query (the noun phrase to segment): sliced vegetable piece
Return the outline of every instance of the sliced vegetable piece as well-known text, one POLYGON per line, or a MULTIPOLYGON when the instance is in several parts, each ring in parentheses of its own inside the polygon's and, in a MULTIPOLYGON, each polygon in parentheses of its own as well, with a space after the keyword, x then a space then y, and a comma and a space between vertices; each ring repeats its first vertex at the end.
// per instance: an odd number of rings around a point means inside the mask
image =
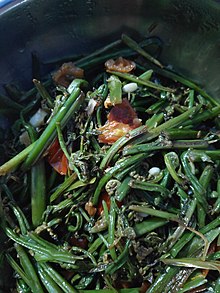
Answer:
POLYGON ((60 146, 58 139, 56 138, 54 142, 51 145, 48 150, 48 153, 47 158, 49 163, 58 173, 62 175, 66 175, 68 170, 68 161, 65 155, 60 146))
POLYGON ((127 73, 130 72, 136 68, 136 66, 135 62, 132 61, 124 58, 122 57, 120 57, 115 60, 114 59, 110 59, 105 62, 105 65, 106 69, 119 72, 123 72, 127 73))

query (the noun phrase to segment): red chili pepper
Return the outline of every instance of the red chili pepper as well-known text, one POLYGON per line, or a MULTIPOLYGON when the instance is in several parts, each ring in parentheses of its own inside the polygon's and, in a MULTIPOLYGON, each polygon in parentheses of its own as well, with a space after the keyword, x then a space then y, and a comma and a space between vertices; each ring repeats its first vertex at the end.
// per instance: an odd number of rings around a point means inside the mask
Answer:
POLYGON ((60 146, 58 139, 55 139, 55 140, 51 145, 48 150, 48 154, 47 158, 49 163, 56 171, 62 175, 66 175, 68 170, 68 161, 60 146))

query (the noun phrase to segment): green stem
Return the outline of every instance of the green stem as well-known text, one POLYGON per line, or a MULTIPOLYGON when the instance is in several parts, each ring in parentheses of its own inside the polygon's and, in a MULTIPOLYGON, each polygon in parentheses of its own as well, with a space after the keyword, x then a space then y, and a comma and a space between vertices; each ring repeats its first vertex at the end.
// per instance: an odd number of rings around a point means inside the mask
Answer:
POLYGON ((69 176, 65 181, 64 179, 64 182, 57 187, 55 191, 51 194, 50 198, 50 202, 52 202, 58 198, 63 192, 70 187, 72 183, 76 181, 77 177, 76 173, 73 173, 73 174, 69 176))
POLYGON ((142 221, 143 222, 137 223, 135 224, 133 228, 135 232, 137 237, 139 237, 145 235, 147 233, 154 231, 154 230, 167 224, 169 221, 159 217, 151 217, 150 219, 142 221))
POLYGON ((14 171, 25 159, 30 152, 31 151, 32 151, 35 146, 36 142, 34 142, 19 153, 11 159, 5 163, 1 166, 0 167, 0 176, 3 176, 10 172, 14 171))
POLYGON ((115 205, 116 204, 114 199, 115 198, 111 197, 111 203, 110 210, 108 216, 108 238, 109 250, 112 258, 114 261, 117 257, 114 245, 115 233, 116 216, 115 205))
POLYGON ((47 291, 47 292, 52 293, 62 293, 61 289, 59 287, 56 283, 50 276, 48 273, 41 268, 40 264, 37 264, 38 273, 41 279, 41 280, 47 291))
POLYGON ((144 159, 145 155, 143 154, 139 154, 122 161, 113 167, 101 178, 95 191, 92 199, 92 203, 95 205, 97 205, 98 204, 99 196, 101 192, 101 191, 107 182, 109 180, 113 177, 116 172, 120 172, 121 171, 126 167, 128 167, 134 164, 139 161, 140 162, 144 159))
POLYGON ((31 169, 31 203, 32 223, 34 227, 36 227, 41 224, 43 214, 46 208, 46 177, 44 159, 40 159, 31 169))
POLYGON ((148 190, 146 191, 159 192, 164 197, 169 197, 170 195, 170 191, 163 186, 160 185, 160 184, 145 182, 140 181, 136 180, 132 180, 128 183, 131 188, 135 189, 148 190))
POLYGON ((143 49, 140 47, 138 43, 129 37, 125 34, 122 34, 122 41, 129 47, 137 52, 151 62, 160 67, 163 68, 163 66, 158 60, 153 57, 143 49))
POLYGON ((44 292, 42 288, 38 278, 35 270, 27 254, 23 248, 23 247, 17 244, 15 244, 15 247, 17 252, 19 256, 20 262, 25 272, 31 283, 31 285, 30 287, 32 288, 33 292, 44 292))
POLYGON ((72 287, 65 279, 63 276, 62 276, 54 269, 47 263, 41 263, 40 266, 57 284, 62 290, 62 292, 69 293, 77 293, 77 290, 72 287))
POLYGON ((142 85, 151 88, 161 91, 172 92, 176 91, 175 90, 171 88, 162 86, 162 85, 154 83, 154 82, 149 81, 140 79, 140 78, 128 73, 124 73, 110 70, 105 70, 108 72, 112 74, 122 78, 129 81, 137 83, 138 85, 142 85))
POLYGON ((80 81, 76 80, 76 86, 64 104, 55 116, 53 117, 48 125, 39 138, 36 142, 35 146, 30 152, 25 162, 24 163, 24 168, 27 169, 36 161, 43 152, 49 145, 54 138, 56 134, 56 122, 60 122, 63 128, 70 118, 72 118, 72 114, 76 112, 79 108, 84 100, 84 95, 80 94, 80 89, 77 84, 84 84, 85 82, 84 80, 80 81), (71 110, 71 113, 68 112, 71 110))
POLYGON ((33 79, 33 82, 42 98, 45 99, 49 107, 52 109, 54 108, 54 104, 50 95, 42 83, 36 79, 33 79))
POLYGON ((130 208, 128 209, 135 211, 139 213, 142 213, 157 217, 172 221, 179 222, 181 222, 180 221, 177 215, 171 213, 158 210, 144 206, 132 205, 128 207, 130 208))

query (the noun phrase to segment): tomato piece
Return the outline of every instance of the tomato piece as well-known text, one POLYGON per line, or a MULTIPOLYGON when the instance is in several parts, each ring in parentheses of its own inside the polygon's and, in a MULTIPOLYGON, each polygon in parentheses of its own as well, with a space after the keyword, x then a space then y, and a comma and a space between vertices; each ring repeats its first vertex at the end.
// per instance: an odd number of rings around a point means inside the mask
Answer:
POLYGON ((118 104, 115 105, 111 110, 108 116, 108 120, 109 122, 114 121, 121 122, 125 124, 133 125, 133 120, 137 118, 137 115, 133 108, 131 106, 128 100, 123 98, 122 103, 118 104))
POLYGON ((47 158, 49 163, 56 171, 62 175, 66 175, 68 170, 68 161, 60 146, 58 139, 55 139, 55 140, 51 145, 48 150, 48 153, 47 158))
MULTIPOLYGON (((97 207, 97 215, 100 216, 103 210, 103 206, 102 202, 103 200, 107 203, 106 204, 109 211, 111 203, 110 201, 110 197, 108 193, 106 192, 104 192, 100 195, 99 200, 97 207)), ((122 206, 122 202, 118 201, 116 201, 117 206, 120 207, 122 206)))
POLYGON ((61 85, 65 87, 68 87, 72 80, 76 78, 83 78, 84 76, 84 70, 75 66, 73 62, 69 62, 65 63, 54 73, 53 78, 54 82, 59 85, 61 85))
POLYGON ((98 136, 99 142, 107 144, 112 144, 118 140, 121 137, 126 134, 131 130, 135 128, 136 127, 133 127, 128 124, 121 123, 116 121, 112 121, 112 122, 107 123, 103 126, 98 129, 101 131, 101 134, 98 136))
POLYGON ((113 60, 115 59, 110 59, 105 62, 105 66, 107 70, 121 72, 127 73, 130 72, 136 68, 136 66, 135 62, 132 61, 124 58, 122 57, 117 58, 119 59, 113 60))
POLYGON ((138 127, 141 125, 141 121, 138 118, 136 113, 132 107, 131 106, 127 99, 123 99, 121 104, 118 104, 113 107, 110 112, 108 116, 108 119, 106 124, 98 129, 101 132, 99 136, 98 135, 99 142, 108 144, 112 144, 116 141, 121 137, 127 134, 129 131, 138 127))

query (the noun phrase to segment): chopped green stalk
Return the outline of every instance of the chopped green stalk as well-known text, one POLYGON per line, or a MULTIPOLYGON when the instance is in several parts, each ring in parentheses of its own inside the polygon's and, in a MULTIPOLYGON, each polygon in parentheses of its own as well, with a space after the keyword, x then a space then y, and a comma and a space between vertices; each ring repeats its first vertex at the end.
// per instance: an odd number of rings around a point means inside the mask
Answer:
POLYGON ((77 177, 76 173, 74 173, 71 175, 60 185, 58 187, 50 197, 50 202, 53 202, 55 200, 64 192, 70 187, 72 183, 76 181, 77 177))
MULTIPOLYGON (((208 194, 207 189, 209 187, 211 179, 213 175, 214 171, 214 169, 212 165, 207 165, 204 169, 199 179, 199 181, 201 184, 206 190, 206 194, 208 194)), ((201 205, 202 204, 198 204, 197 210, 198 218, 198 223, 200 228, 204 227, 205 225, 206 213, 204 209, 201 205)))
POLYGON ((173 247, 176 242, 179 241, 180 237, 182 236, 185 230, 191 219, 196 208, 197 203, 196 199, 192 199, 188 207, 187 211, 183 220, 184 224, 185 225, 180 225, 176 228, 175 232, 171 235, 170 236, 167 240, 169 250, 173 247))
POLYGON ((150 80, 151 76, 152 78, 153 70, 148 70, 146 71, 140 75, 139 74, 139 78, 146 81, 150 80))
POLYGON ((153 217, 147 220, 144 220, 143 222, 135 224, 134 226, 134 230, 135 232, 137 237, 145 235, 145 234, 155 230, 156 229, 165 225, 168 223, 169 223, 169 221, 159 217, 153 217))
POLYGON ((32 218, 32 223, 34 227, 36 227, 42 223, 42 217, 44 212, 46 208, 46 180, 45 165, 43 160, 41 158, 31 169, 31 198, 32 218))
POLYGON ((184 127, 190 126, 194 126, 194 127, 200 123, 205 121, 207 120, 211 120, 218 116, 220 113, 220 106, 216 106, 218 107, 215 107, 210 110, 202 111, 204 112, 200 113, 195 117, 191 120, 186 121, 181 125, 184 127))
POLYGON ((114 245, 115 231, 116 215, 115 206, 116 204, 114 199, 112 196, 111 201, 110 211, 108 217, 108 239, 109 249, 111 256, 113 260, 116 260, 117 257, 114 245))
POLYGON ((171 140, 184 139, 198 139, 201 135, 201 131, 185 129, 169 129, 165 130, 165 132, 166 136, 171 140))
POLYGON ((121 148, 127 144, 132 141, 136 141, 134 142, 139 143, 146 141, 148 141, 158 136, 161 132, 166 130, 167 129, 176 127, 180 125, 181 125, 181 123, 189 118, 197 112, 198 108, 194 107, 176 117, 171 119, 155 128, 148 131, 147 127, 145 126, 141 126, 131 131, 130 130, 129 136, 127 135, 122 137, 116 141, 108 151, 102 161, 99 168, 103 169, 108 166, 109 163, 114 156, 121 148))
POLYGON ((129 182, 129 186, 132 188, 144 190, 155 192, 159 192, 162 196, 167 197, 169 197, 170 193, 170 191, 164 187, 158 184, 153 183, 143 182, 136 180, 132 180, 129 182))
POLYGON ((108 274, 112 274, 118 270, 118 269, 124 265, 128 258, 129 252, 130 240, 127 240, 126 245, 125 243, 125 247, 123 251, 118 257, 118 258, 113 261, 113 263, 108 266, 105 271, 108 274))
POLYGON ((220 208, 220 179, 218 179, 217 184, 217 194, 218 196, 212 210, 212 214, 219 212, 220 208))
POLYGON ((108 72, 119 77, 123 78, 123 79, 131 81, 137 83, 138 85, 142 85, 150 88, 159 90, 159 91, 174 92, 175 90, 171 88, 162 86, 162 85, 154 83, 154 82, 149 81, 140 79, 140 78, 128 73, 123 73, 115 71, 109 70, 106 71, 108 72))
POLYGON ((10 172, 14 171, 25 159, 30 152, 34 147, 36 143, 35 141, 34 143, 33 143, 27 147, 22 151, 5 163, 1 166, 0 167, 0 176, 3 176, 10 172))
POLYGON ((40 266, 46 274, 47 273, 62 290, 62 292, 69 293, 77 293, 77 290, 74 289, 65 279, 65 278, 58 273, 47 263, 41 263, 40 266))
POLYGON ((113 75, 112 76, 111 75, 107 81, 108 82, 108 86, 110 93, 110 100, 112 105, 120 104, 122 101, 122 84, 119 78, 113 75))
POLYGON ((52 293, 62 293, 61 289, 59 287, 52 278, 51 278, 49 274, 43 270, 39 264, 37 264, 38 273, 42 282, 45 287, 47 291, 47 292, 52 293))
POLYGON ((167 259, 161 259, 165 264, 169 265, 182 266, 192 268, 198 268, 210 270, 217 270, 219 273, 220 271, 220 262, 216 261, 206 261, 200 260, 196 258, 191 258, 173 259, 169 259, 165 258, 167 259))
POLYGON ((27 233, 29 229, 30 231, 30 227, 25 216, 20 208, 14 204, 10 204, 11 207, 14 213, 19 224, 19 227, 21 231, 22 235, 28 234, 27 233))
POLYGON ((130 182, 131 178, 130 176, 127 176, 122 182, 117 189, 116 194, 116 200, 121 201, 122 201, 129 191, 130 190, 130 186, 127 184, 130 182))
POLYGON ((42 288, 39 280, 35 270, 27 254, 23 248, 22 246, 15 244, 15 247, 17 252, 19 256, 20 262, 24 270, 24 271, 29 279, 31 283, 31 285, 30 287, 32 288, 33 292, 44 292, 42 288))
POLYGON ((39 246, 36 242, 30 242, 28 236, 17 236, 11 229, 7 228, 5 230, 7 236, 17 243, 31 250, 35 253, 34 256, 37 262, 38 261, 48 261, 55 262, 68 263, 72 267, 79 268, 75 264, 76 259, 81 259, 81 257, 78 257, 66 252, 62 251, 60 251, 58 247, 56 248, 47 248, 39 246))
POLYGON ((41 82, 35 79, 33 79, 33 83, 34 83, 39 93, 43 99, 45 99, 48 105, 52 110, 54 106, 54 104, 50 95, 44 86, 41 82))
MULTIPOLYGON (((77 111, 81 105, 84 99, 84 95, 80 95, 80 89, 81 88, 77 87, 79 82, 76 82, 76 86, 73 90, 71 94, 66 101, 60 110, 52 119, 46 128, 37 141, 36 140, 35 146, 30 152, 23 166, 27 169, 37 160, 44 150, 48 147, 50 143, 54 138, 56 134, 56 122, 60 122, 62 126, 63 127, 71 117, 70 114, 73 115, 73 113, 77 111), (69 110, 71 110, 71 113, 69 113, 69 110)), ((82 79, 81 84, 85 83, 82 79)))
MULTIPOLYGON (((152 151, 164 150, 168 150, 175 149, 173 150, 180 149, 178 150, 185 149, 193 148, 196 149, 206 149, 209 145, 207 141, 203 140, 187 140, 189 141, 183 140, 170 141, 166 140, 162 141, 159 139, 160 140, 151 143, 141 144, 125 147, 124 151, 123 149, 123 154, 126 155, 134 155, 134 154, 143 152, 148 153, 152 153, 152 151)), ((168 164, 170 169, 173 165, 171 164, 170 166, 168 155, 169 153, 165 155, 165 162, 167 166, 168 164)), ((177 176, 175 176, 175 179, 180 185, 182 180, 183 183, 183 181, 180 177, 178 180, 177 176)))
POLYGON ((153 216, 154 216, 165 219, 172 221, 180 222, 180 221, 177 216, 177 215, 167 212, 161 211, 144 206, 138 206, 132 205, 128 207, 130 208, 129 209, 137 212, 147 214, 153 216))
POLYGON ((158 66, 162 68, 163 68, 163 65, 156 59, 149 54, 143 49, 139 46, 137 42, 132 39, 125 34, 122 34, 122 41, 126 43, 130 48, 136 51, 148 60, 158 66))
POLYGON ((195 289, 207 283, 207 279, 205 279, 205 278, 202 274, 198 274, 200 275, 193 277, 188 281, 184 285, 179 291, 179 293, 189 292, 187 291, 194 289, 195 289))
POLYGON ((189 107, 188 105, 189 108, 193 107, 194 101, 195 92, 193 89, 191 91, 190 89, 189 96, 188 100, 189 98, 189 107))
POLYGON ((160 113, 162 108, 166 108, 164 107, 168 106, 168 102, 165 100, 160 100, 158 101, 152 105, 148 107, 145 111, 146 113, 151 114, 162 114, 164 113, 160 113))
POLYGON ((75 62, 75 66, 76 65, 80 67, 83 65, 81 64, 87 63, 91 60, 92 60, 96 57, 100 55, 101 55, 107 51, 111 50, 121 44, 122 41, 120 39, 115 41, 111 43, 110 43, 90 54, 89 55, 82 58, 81 58, 75 62))
POLYGON ((155 114, 145 122, 145 125, 149 128, 147 129, 155 128, 160 124, 162 123, 164 118, 164 114, 162 113, 158 113, 160 114, 155 114))
POLYGON ((112 168, 101 178, 95 191, 94 194, 92 201, 94 205, 97 205, 99 197, 100 194, 102 189, 107 182, 107 181, 111 179, 115 173, 120 171, 129 166, 132 165, 137 162, 141 162, 144 159, 145 155, 143 154, 139 154, 132 157, 117 164, 112 168))
POLYGON ((183 122, 188 120, 192 119, 193 116, 199 111, 199 107, 194 107, 188 110, 184 113, 179 115, 178 116, 171 119, 165 122, 157 127, 153 130, 151 131, 158 133, 163 132, 161 131, 166 131, 166 129, 171 129, 182 125, 183 122))
POLYGON ((208 205, 205 194, 205 190, 204 188, 194 174, 192 173, 190 165, 189 156, 188 152, 187 151, 182 154, 182 161, 185 172, 188 179, 193 190, 194 194, 198 201, 203 206, 206 211, 208 210, 208 205))
POLYGON ((32 284, 32 280, 30 279, 29 278, 24 271, 18 264, 11 256, 12 255, 6 254, 6 257, 10 265, 15 271, 29 287, 34 289, 36 285, 32 284))
POLYGON ((164 161, 169 172, 172 177, 178 184, 182 185, 184 182, 184 178, 181 177, 182 174, 179 175, 176 171, 176 170, 179 166, 179 160, 178 155, 174 152, 170 152, 164 155, 164 161))
POLYGON ((102 169, 105 169, 108 165, 111 160, 114 156, 124 145, 128 143, 134 138, 140 136, 145 133, 147 133, 147 127, 145 126, 141 126, 131 131, 130 130, 129 136, 124 136, 118 139, 107 152, 100 165, 101 170, 102 169))
POLYGON ((152 64, 151 68, 156 72, 161 75, 171 79, 174 81, 177 81, 190 88, 196 91, 197 92, 209 101, 214 105, 218 106, 220 105, 218 101, 211 96, 203 89, 195 83, 192 81, 181 75, 180 75, 173 71, 166 68, 162 68, 162 69, 157 66, 154 66, 154 64, 152 64))

